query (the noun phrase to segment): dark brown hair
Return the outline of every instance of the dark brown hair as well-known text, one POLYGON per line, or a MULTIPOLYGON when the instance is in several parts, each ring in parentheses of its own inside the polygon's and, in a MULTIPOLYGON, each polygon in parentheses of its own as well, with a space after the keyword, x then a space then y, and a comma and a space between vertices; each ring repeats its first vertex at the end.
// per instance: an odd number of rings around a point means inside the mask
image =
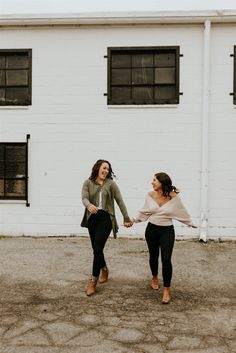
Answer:
POLYGON ((98 176, 99 170, 101 166, 103 163, 107 163, 109 166, 109 171, 106 177, 107 178, 112 180, 115 175, 112 169, 111 165, 109 161, 102 159, 98 159, 100 160, 97 160, 92 169, 91 175, 90 175, 89 179, 93 181, 95 181, 98 176))
POLYGON ((171 197, 170 194, 173 190, 175 193, 179 193, 179 191, 173 184, 172 186, 172 181, 168 174, 164 173, 165 172, 160 172, 155 174, 156 179, 160 182, 162 186, 163 196, 166 196, 171 197))

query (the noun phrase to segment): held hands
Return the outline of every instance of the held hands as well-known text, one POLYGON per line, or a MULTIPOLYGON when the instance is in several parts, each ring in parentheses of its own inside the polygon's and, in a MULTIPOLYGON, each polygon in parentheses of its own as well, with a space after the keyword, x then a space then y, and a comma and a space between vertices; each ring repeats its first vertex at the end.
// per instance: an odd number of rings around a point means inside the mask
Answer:
POLYGON ((135 222, 135 219, 133 218, 128 222, 124 222, 124 224, 123 225, 127 228, 132 227, 135 222))
POLYGON ((134 223, 133 220, 128 221, 130 222, 124 222, 124 224, 123 225, 127 228, 131 227, 133 224, 134 223))

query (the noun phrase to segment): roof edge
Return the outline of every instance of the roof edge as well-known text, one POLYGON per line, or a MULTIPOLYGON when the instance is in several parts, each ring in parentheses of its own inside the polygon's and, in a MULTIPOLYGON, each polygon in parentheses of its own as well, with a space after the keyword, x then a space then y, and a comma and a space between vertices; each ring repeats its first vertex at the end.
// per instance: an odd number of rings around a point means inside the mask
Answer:
POLYGON ((229 10, 220 9, 218 10, 204 10, 190 11, 155 11, 133 12, 111 12, 67 13, 61 13, 49 14, 45 13, 39 14, 10 14, 0 15, 0 27, 9 26, 31 26, 38 25, 36 26, 65 25, 103 25, 110 24, 119 25, 147 24, 176 23, 202 23, 209 19, 213 22, 236 22, 236 10, 229 10))

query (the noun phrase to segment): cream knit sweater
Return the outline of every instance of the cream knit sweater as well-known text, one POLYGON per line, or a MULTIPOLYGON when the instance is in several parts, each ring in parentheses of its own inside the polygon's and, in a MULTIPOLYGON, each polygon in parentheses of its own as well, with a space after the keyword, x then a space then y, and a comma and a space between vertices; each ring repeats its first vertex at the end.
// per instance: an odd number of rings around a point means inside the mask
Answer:
POLYGON ((192 221, 190 216, 184 206, 181 198, 177 195, 160 207, 155 200, 148 194, 147 194, 144 205, 138 214, 134 219, 136 223, 145 221, 149 220, 148 221, 153 224, 163 226, 168 226, 173 224, 172 219, 177 220, 187 225, 192 227, 196 227, 192 221))

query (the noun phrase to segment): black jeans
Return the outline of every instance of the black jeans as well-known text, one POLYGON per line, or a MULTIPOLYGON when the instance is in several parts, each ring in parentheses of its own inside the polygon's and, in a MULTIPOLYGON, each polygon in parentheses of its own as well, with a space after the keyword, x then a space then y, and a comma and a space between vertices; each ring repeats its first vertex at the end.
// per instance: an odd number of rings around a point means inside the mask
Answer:
POLYGON ((92 214, 89 218, 88 223, 88 228, 92 246, 93 250, 93 259, 92 276, 97 278, 99 276, 101 268, 106 266, 103 250, 105 246, 107 240, 112 229, 112 224, 110 216, 108 213, 100 209, 96 214, 92 214))
POLYGON ((175 233, 173 225, 169 226, 158 226, 153 224, 149 222, 146 228, 145 236, 149 251, 149 262, 151 271, 153 276, 158 276, 158 270, 159 248, 161 251, 162 271, 163 279, 163 283, 164 287, 170 287, 172 275, 172 267, 171 258, 174 245, 175 233))

